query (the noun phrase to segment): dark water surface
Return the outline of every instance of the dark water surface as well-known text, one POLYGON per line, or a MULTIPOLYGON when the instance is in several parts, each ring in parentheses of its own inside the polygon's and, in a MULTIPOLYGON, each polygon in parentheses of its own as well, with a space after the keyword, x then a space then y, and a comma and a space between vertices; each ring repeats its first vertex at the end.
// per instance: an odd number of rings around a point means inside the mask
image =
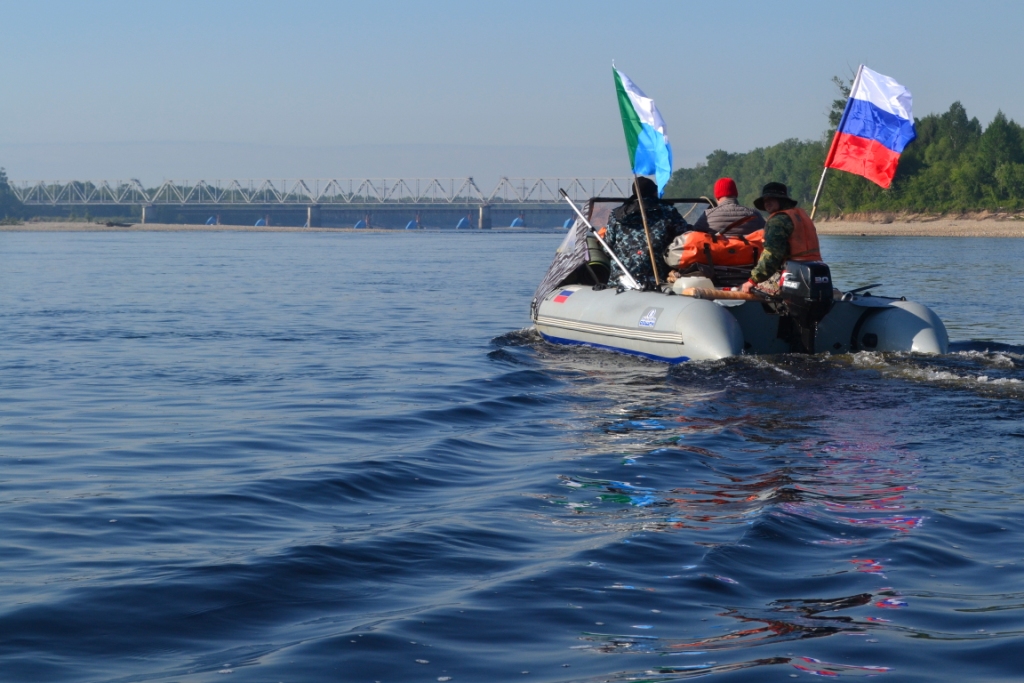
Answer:
POLYGON ((528 329, 528 300, 562 235, 551 234, 3 234, 0 245, 0 681, 675 681, 709 674, 722 681, 780 681, 817 675, 904 681, 1012 681, 1024 674, 1024 240, 824 237, 823 249, 841 286, 885 282, 879 293, 904 295, 932 306, 947 323, 955 348, 945 358, 865 353, 830 357, 751 357, 673 367, 598 351, 548 346, 528 329))

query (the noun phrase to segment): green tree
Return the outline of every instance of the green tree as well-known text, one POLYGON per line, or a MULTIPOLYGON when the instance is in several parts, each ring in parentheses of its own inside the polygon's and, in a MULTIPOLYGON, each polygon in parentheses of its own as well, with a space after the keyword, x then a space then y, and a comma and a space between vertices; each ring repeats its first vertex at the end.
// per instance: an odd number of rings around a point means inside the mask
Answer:
MULTIPOLYGON (((943 114, 931 114, 915 120, 917 138, 904 150, 891 188, 885 190, 857 175, 830 170, 818 208, 820 213, 835 215, 852 212, 883 211, 945 212, 996 208, 1024 209, 1024 129, 1000 111, 986 128, 968 114, 959 100, 943 114)), ((840 97, 832 101, 827 117, 829 126, 819 141, 793 139, 740 154, 716 149, 701 165, 676 171, 666 191, 670 196, 709 196, 716 178, 728 175, 736 180, 742 202, 749 204, 767 181, 786 182, 792 195, 805 206, 810 206, 834 132, 840 122, 852 83, 836 77, 832 78, 840 97)))
POLYGON ((834 132, 838 127, 840 123, 851 91, 852 83, 852 78, 848 85, 838 76, 833 76, 832 81, 840 93, 840 98, 833 100, 828 116, 829 122, 829 132, 834 132))
POLYGON ((3 218, 8 219, 18 218, 23 216, 24 207, 14 193, 9 184, 6 172, 4 168, 0 167, 0 214, 3 218))

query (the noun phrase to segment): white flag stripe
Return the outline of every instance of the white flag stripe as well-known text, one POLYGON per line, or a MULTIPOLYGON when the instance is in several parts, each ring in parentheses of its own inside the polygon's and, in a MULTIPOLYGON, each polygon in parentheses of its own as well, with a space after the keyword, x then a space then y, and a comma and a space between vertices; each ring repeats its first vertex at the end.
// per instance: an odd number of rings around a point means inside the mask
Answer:
POLYGON ((642 123, 646 123, 665 136, 666 132, 665 123, 661 116, 652 99, 647 97, 627 76, 620 71, 616 70, 627 94, 642 123))
POLYGON ((861 76, 855 92, 851 93, 851 98, 867 101, 881 109, 906 120, 913 121, 912 112, 912 95, 905 87, 890 77, 877 73, 866 67, 862 67, 861 76))

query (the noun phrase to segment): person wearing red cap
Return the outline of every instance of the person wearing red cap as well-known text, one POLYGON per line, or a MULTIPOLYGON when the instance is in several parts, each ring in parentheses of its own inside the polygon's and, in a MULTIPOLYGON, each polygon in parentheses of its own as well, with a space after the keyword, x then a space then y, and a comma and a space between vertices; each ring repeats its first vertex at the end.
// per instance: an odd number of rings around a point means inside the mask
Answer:
POLYGON ((708 208, 704 213, 695 223, 693 229, 712 234, 724 234, 730 236, 743 236, 764 228, 765 222, 762 216, 753 209, 740 205, 737 200, 738 194, 737 188, 733 179, 726 177, 718 179, 714 185, 714 195, 718 206, 708 208))

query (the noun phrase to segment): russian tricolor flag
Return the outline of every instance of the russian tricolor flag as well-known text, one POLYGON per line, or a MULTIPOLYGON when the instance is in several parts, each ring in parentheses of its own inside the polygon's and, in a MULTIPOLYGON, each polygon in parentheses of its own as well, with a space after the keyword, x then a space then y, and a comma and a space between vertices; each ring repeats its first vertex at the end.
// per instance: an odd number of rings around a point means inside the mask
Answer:
POLYGON ((856 76, 843 116, 826 159, 825 168, 835 168, 863 176, 884 188, 890 187, 902 150, 916 137, 912 114, 912 95, 906 88, 891 78, 873 71, 861 65, 856 76))

